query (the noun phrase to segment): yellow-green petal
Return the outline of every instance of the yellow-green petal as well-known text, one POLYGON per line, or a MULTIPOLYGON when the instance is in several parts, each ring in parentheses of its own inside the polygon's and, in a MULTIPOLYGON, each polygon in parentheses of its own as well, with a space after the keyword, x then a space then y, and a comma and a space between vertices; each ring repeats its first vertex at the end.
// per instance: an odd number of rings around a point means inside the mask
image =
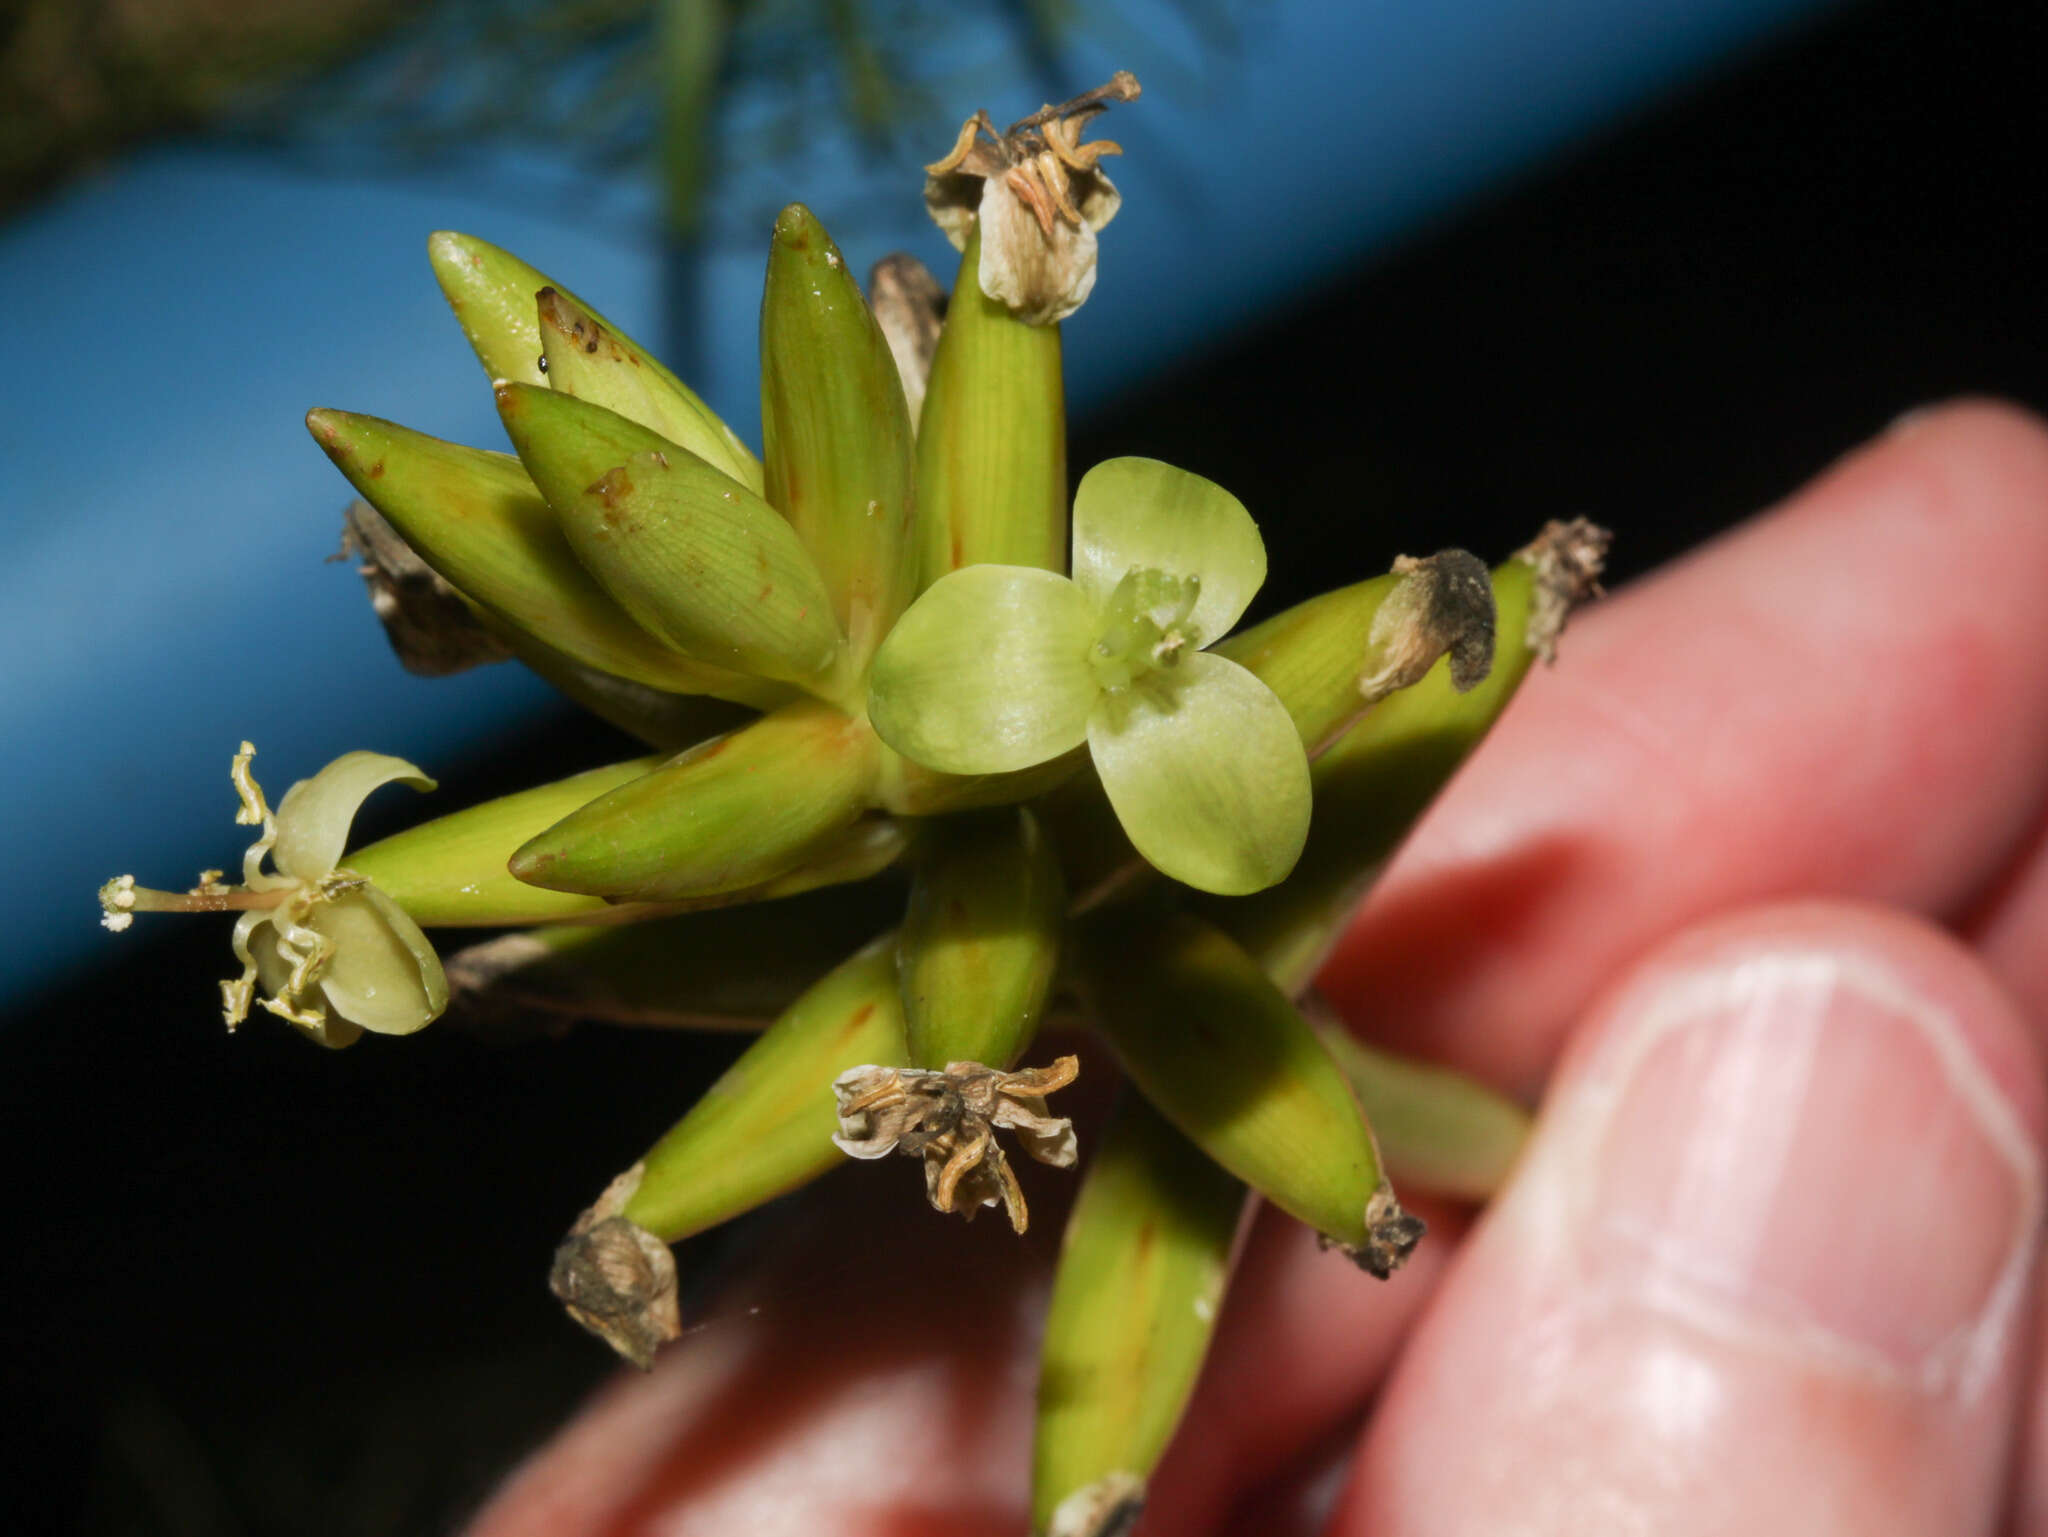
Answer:
POLYGON ((1070 750, 1087 737, 1089 714, 1100 691, 1087 659, 1094 628, 1094 608, 1074 583, 1054 573, 1023 567, 979 565, 952 572, 931 586, 903 616, 875 657, 868 708, 878 734, 897 751, 929 768, 956 774, 992 774, 1027 768, 1070 750))
POLYGON ((315 881, 340 865, 350 828, 361 805, 373 791, 390 782, 401 782, 422 793, 435 789, 436 782, 411 763, 391 756, 356 750, 336 759, 309 779, 293 784, 277 808, 277 836, 270 853, 278 871, 301 881, 315 881))
POLYGON ((332 1010, 369 1032, 391 1035, 411 1034, 440 1015, 447 1003, 447 982, 437 955, 417 924, 384 893, 368 885, 343 893, 315 907, 306 924, 336 947, 319 984, 332 1010))
POLYGON ((1189 619, 1204 646, 1222 637, 1237 621, 1266 578, 1267 562, 1263 541, 1251 517, 1235 496, 1204 478, 1154 459, 1127 457, 1100 462, 1082 477, 1074 501, 1072 575, 1097 608, 1103 606, 1127 572, 1135 568, 1200 578, 1201 588, 1189 619))
POLYGON ((1196 652, 1171 669, 1157 669, 1126 689, 1104 693, 1086 725, 1090 751, 1105 792, 1131 842, 1148 861, 1168 876, 1205 891, 1229 895, 1258 891, 1281 880, 1293 866, 1305 842, 1312 804, 1308 763, 1288 713, 1272 691, 1242 667, 1221 657, 1196 652))

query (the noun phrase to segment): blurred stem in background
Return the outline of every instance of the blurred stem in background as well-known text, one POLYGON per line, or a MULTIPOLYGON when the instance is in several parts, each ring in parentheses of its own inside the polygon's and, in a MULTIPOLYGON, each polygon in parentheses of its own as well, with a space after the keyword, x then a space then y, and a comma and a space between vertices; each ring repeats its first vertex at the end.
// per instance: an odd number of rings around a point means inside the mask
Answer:
POLYGON ((348 58, 381 40, 407 11, 397 0, 325 0, 284 8, 269 0, 0 0, 0 214, 12 212, 33 197, 141 138, 194 128, 214 119, 250 87, 294 80, 348 58))
MULTIPOLYGON (((825 116, 837 118, 871 159, 894 166, 927 159, 959 113, 943 113, 976 67, 961 38, 1001 37, 1005 52, 1026 58, 1050 100, 1072 85, 1059 78, 1061 44, 1083 26, 1117 28, 1117 6, 1080 7, 1071 0, 434 0, 310 0, 287 8, 266 0, 0 0, 0 216, 147 139, 194 131, 291 152, 359 174, 366 158, 420 165, 504 147, 538 148, 596 174, 654 170, 663 193, 665 232, 681 240, 705 237, 714 105, 732 93, 755 96, 746 134, 721 149, 750 159, 800 160, 818 141, 825 116)), ((1238 34, 1233 19, 1257 0, 1173 0, 1204 49, 1229 48, 1238 34)))
POLYGON ((659 146, 666 232, 672 241, 687 241, 699 234, 704 195, 711 163, 712 112, 728 29, 726 0, 657 0, 657 53, 661 83, 659 146))

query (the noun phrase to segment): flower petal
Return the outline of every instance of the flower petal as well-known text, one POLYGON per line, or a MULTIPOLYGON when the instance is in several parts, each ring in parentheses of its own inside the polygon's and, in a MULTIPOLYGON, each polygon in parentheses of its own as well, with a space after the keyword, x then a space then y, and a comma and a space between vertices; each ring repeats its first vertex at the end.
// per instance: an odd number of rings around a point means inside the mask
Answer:
POLYGON ((875 656, 868 708, 877 733, 893 748, 926 767, 955 774, 997 773, 1030 767, 1080 745, 1099 690, 1087 658, 1095 623, 1094 609, 1073 582, 1055 573, 1029 568, 986 564, 966 567, 942 577, 906 611, 875 656))
POLYGON ((1103 461, 1088 471, 1079 484, 1074 505, 1072 571, 1074 579, 1097 607, 1103 604, 1129 569, 1148 568, 1201 579, 1201 591, 1190 618, 1205 646, 1223 637, 1239 618, 1267 576, 1266 552, 1256 525, 1237 498, 1207 479, 1153 459, 1127 457, 1103 461))
POLYGON ((315 907, 305 924, 333 943, 335 950, 319 983, 333 1014, 378 1034, 399 1035, 416 1032, 437 1017, 447 1005, 447 981, 434 949, 416 923, 384 893, 366 883, 315 907))
POLYGON ((1004 177, 996 176, 984 182, 979 207, 981 243, 978 278, 983 293, 1005 305, 1028 325, 1049 325, 1068 317, 1086 301, 1096 281, 1098 246, 1094 225, 1086 222, 1077 227, 1055 217, 1049 235, 1004 177))
POLYGON ((1292 869, 1305 841, 1312 801, 1306 756, 1284 705, 1252 673, 1222 657, 1196 652, 1170 672, 1154 672, 1131 688, 1104 695, 1088 724, 1088 741, 1102 786, 1135 848, 1160 871, 1197 889, 1228 895, 1245 894, 1275 884, 1292 869))
POLYGON ((411 763, 391 756, 356 750, 337 758, 309 779, 294 783, 277 808, 278 835, 271 851, 277 870, 299 881, 315 881, 332 871, 341 862, 349 830, 357 811, 370 794, 386 783, 401 781, 420 791, 432 791, 437 783, 411 763))

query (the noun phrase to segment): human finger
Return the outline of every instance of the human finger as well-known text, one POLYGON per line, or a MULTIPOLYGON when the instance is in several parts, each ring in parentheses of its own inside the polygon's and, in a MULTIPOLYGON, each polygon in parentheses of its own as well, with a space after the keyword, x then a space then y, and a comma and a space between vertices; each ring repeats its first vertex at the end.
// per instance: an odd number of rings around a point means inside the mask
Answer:
POLYGON ((1476 1229, 1399 1365, 1366 1439, 1333 1531, 1386 1537, 1463 1532, 1575 1533, 1591 1530, 1929 1536, 1991 1531, 2002 1495, 2040 1231, 2044 1105, 2039 1050, 2029 1027, 1973 954, 1923 921, 1860 906, 1809 904, 1746 911, 1689 932, 1662 948, 1599 1005, 1566 1059, 1516 1179, 1476 1229))
POLYGON ((1533 1097, 1567 1028, 1599 983, 1662 936, 1713 911, 1781 894, 1826 893, 1886 902, 1945 919, 1959 915, 2005 867, 2048 795, 2048 517, 2048 430, 2012 407, 1974 403, 1926 412, 1859 451, 1782 506, 1587 612, 1564 638, 1561 665, 1534 678, 1366 900, 1323 979, 1325 994, 1378 1038, 1452 1062, 1533 1097))

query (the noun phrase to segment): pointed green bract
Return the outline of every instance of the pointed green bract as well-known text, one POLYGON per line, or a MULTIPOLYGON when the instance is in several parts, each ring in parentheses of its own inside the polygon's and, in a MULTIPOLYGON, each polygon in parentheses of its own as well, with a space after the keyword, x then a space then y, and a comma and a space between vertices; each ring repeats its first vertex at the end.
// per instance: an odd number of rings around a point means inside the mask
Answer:
POLYGON ((507 624, 537 637, 577 661, 655 688, 684 693, 707 693, 751 703, 771 702, 785 694, 781 687, 684 657, 636 625, 576 559, 548 506, 517 459, 444 442, 382 420, 339 411, 315 410, 306 417, 310 432, 350 481, 434 571, 507 624))
POLYGON ((917 438, 917 536, 921 588, 953 570, 978 562, 1066 570, 1067 486, 1060 332, 1057 325, 1029 326, 979 290, 979 227, 969 234, 931 371, 917 438))
POLYGON ((1090 750, 1105 792, 1133 846, 1160 871, 1197 889, 1226 895, 1258 891, 1284 878, 1301 852, 1311 810, 1308 766, 1286 710, 1266 687, 1237 664, 1207 653, 1194 653, 1170 670, 1157 670, 1127 689, 1104 693, 1087 725, 1090 750))
POLYGON ((584 314, 604 330, 623 361, 647 376, 646 395, 704 425, 719 449, 703 456, 758 492, 763 482, 759 461, 707 406, 649 353, 578 297, 517 257, 476 237, 444 231, 429 237, 429 255, 442 291, 490 378, 546 386, 549 376, 540 363, 546 349, 538 322, 537 301, 541 289, 552 288, 566 305, 584 314))
POLYGON ((831 592, 856 665, 863 665, 913 594, 916 558, 912 535, 913 436, 894 359, 845 261, 815 217, 798 204, 784 210, 775 224, 761 314, 761 351, 765 494, 790 522, 816 559, 831 592))
POLYGON ((851 825, 869 803, 880 747, 869 727, 828 707, 798 702, 695 749, 601 796, 521 846, 510 862, 519 879, 554 891, 583 893, 620 900, 672 901, 746 889, 791 869, 851 825))
POLYGON ((816 681, 831 668, 843 647, 830 599, 817 567, 789 525, 764 501, 696 456, 614 412, 563 394, 509 384, 498 391, 501 416, 533 480, 558 516, 572 550, 612 597, 644 628, 674 648, 703 662, 783 681, 816 681))
POLYGON ((926 591, 898 623, 876 658, 870 682, 868 709, 878 733, 896 750, 930 768, 954 774, 988 774, 1028 768, 1081 744, 1099 688, 1088 661, 1095 612, 1075 583, 1053 573, 1012 566, 974 566, 950 574, 926 591))
POLYGON ((368 877, 417 921, 425 925, 492 926, 557 921, 603 911, 607 905, 598 898, 543 890, 516 880, 507 869, 508 858, 526 841, 605 792, 641 777, 664 761, 657 755, 605 766, 443 816, 367 846, 348 856, 347 868, 368 877))
POLYGON ((764 1033, 646 1155, 639 1183, 621 1211, 627 1219, 670 1243, 739 1215, 845 1162, 832 1140, 839 1123, 829 1086, 840 1073, 860 1065, 902 1065, 905 1048, 891 933, 872 943, 812 987, 764 1033))
POLYGON ((702 402, 628 340, 621 337, 566 293, 549 285, 536 294, 539 337, 546 362, 546 383, 552 390, 610 410, 645 427, 758 494, 762 484, 761 466, 702 402))
POLYGON ((1066 899, 1057 861, 1035 818, 1026 809, 1008 807, 931 826, 919 855, 899 945, 899 965, 912 1067, 941 1069, 958 1060, 1003 1070, 1014 1064, 1038 1030, 1057 968, 1066 899))
POLYGON ((1246 954, 1215 928, 1188 914, 1105 912, 1076 926, 1072 935, 1077 981, 1091 1016, 1144 1096, 1207 1155, 1282 1208, 1341 1245, 1360 1251, 1368 1244, 1367 1206, 1385 1185, 1371 1133, 1346 1078, 1305 1019, 1246 954))
POLYGON ((1251 518, 1237 498, 1210 481, 1157 460, 1131 457, 1102 461, 1083 475, 1074 500, 1072 576, 1099 609, 1132 569, 1158 571, 1177 577, 1199 576, 1201 586, 1189 618, 1201 646, 1211 644, 1229 632, 1265 580, 1267 564, 1263 542, 1251 518))
POLYGON ((1212 1162, 1137 1095, 1126 1095, 1098 1145, 1066 1227, 1041 1352, 1033 1468, 1033 1531, 1047 1534, 1057 1509, 1080 1492, 1119 1478, 1133 1500, 1156 1467, 1188 1402, 1214 1330, 1244 1199, 1244 1185, 1212 1162))

